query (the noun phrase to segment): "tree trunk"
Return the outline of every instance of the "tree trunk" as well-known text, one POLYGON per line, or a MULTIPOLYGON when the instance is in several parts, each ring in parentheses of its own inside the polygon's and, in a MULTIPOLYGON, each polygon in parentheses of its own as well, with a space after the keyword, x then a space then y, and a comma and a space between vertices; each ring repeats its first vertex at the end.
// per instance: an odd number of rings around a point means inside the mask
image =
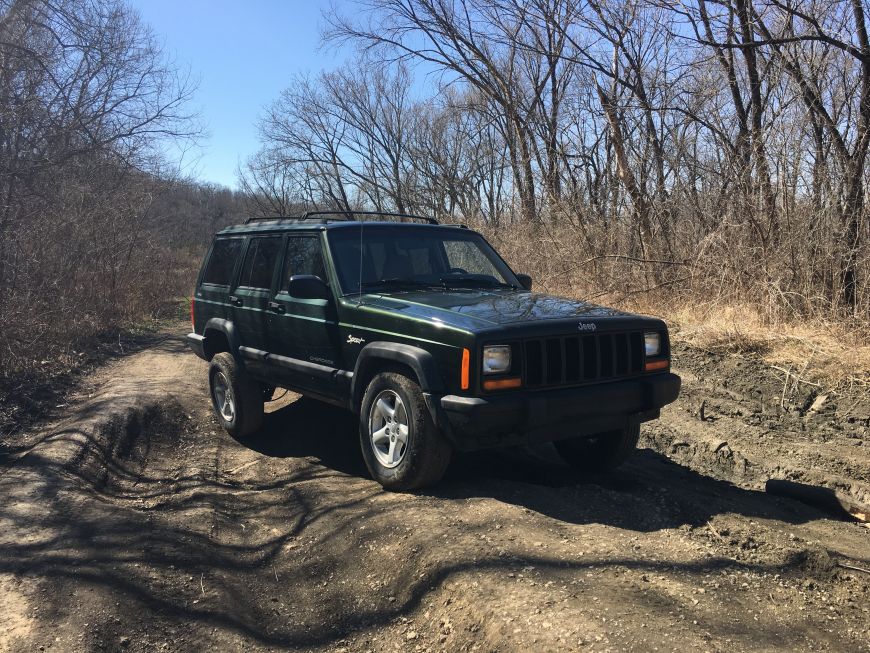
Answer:
POLYGON ((616 158, 618 177, 626 189, 632 201, 634 211, 640 228, 641 252, 645 256, 648 243, 651 239, 650 205, 638 184, 632 171, 625 151, 623 134, 613 103, 600 86, 596 82, 596 87, 600 102, 611 133, 611 140, 616 158))
POLYGON ((857 159, 852 159, 849 163, 845 185, 845 196, 843 205, 844 235, 844 244, 845 250, 841 267, 841 280, 842 284, 841 297, 842 302, 855 316, 858 311, 858 287, 859 281, 857 268, 860 246, 860 227, 863 216, 864 204, 863 162, 857 159))

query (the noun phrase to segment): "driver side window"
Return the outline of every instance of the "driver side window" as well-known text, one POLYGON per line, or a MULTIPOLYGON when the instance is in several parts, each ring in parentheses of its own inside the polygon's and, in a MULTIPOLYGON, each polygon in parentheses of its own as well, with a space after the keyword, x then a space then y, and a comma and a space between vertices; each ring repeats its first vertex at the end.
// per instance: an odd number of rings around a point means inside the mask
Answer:
POLYGON ((291 236, 288 241, 284 272, 282 276, 282 289, 286 290, 288 286, 290 277, 297 275, 311 275, 320 277, 323 281, 327 281, 323 262, 320 239, 316 236, 291 236))
POLYGON ((493 272, 493 265, 481 250, 472 242, 465 240, 448 240, 443 243, 448 263, 451 270, 461 270, 467 273, 491 276, 493 272))

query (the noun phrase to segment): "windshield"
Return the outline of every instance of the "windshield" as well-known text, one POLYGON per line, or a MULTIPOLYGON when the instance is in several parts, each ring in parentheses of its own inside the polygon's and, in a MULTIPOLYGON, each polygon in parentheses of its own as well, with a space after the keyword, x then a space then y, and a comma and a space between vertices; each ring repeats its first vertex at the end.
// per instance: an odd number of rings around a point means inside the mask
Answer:
POLYGON ((342 229, 330 231, 328 236, 343 293, 347 294, 386 289, 497 287, 514 288, 518 283, 512 272, 480 235, 471 232, 465 233, 439 228, 417 228, 405 229, 379 225, 363 225, 358 229, 342 229))

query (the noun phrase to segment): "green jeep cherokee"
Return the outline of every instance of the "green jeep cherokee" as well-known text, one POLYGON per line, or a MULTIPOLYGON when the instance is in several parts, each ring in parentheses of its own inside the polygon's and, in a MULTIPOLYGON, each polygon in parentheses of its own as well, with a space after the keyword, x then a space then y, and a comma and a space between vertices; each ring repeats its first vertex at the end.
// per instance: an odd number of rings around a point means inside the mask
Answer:
POLYGON ((531 291, 531 278, 514 272, 481 235, 462 226, 439 225, 435 220, 397 214, 313 212, 299 218, 253 219, 218 233, 205 259, 191 305, 193 332, 186 337, 193 351, 208 362, 212 403, 227 432, 241 439, 261 428, 265 402, 279 386, 358 413, 361 451, 372 476, 387 489, 408 490, 436 483, 446 470, 452 451, 551 441, 568 464, 599 472, 621 464, 636 447, 641 422, 657 418, 661 407, 677 399, 681 380, 671 372, 667 325, 658 320, 531 291))

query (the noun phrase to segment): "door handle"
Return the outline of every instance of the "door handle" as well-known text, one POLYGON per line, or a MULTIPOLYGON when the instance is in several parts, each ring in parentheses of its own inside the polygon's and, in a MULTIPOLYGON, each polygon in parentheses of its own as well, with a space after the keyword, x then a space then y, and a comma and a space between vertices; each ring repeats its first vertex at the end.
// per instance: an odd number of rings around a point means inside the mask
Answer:
POLYGON ((270 301, 268 304, 268 308, 273 311, 277 313, 281 314, 285 313, 285 309, 284 305, 277 302, 270 301))
POLYGON ((239 298, 231 295, 229 298, 230 303, 237 306, 241 306, 243 303, 242 299, 239 298))

